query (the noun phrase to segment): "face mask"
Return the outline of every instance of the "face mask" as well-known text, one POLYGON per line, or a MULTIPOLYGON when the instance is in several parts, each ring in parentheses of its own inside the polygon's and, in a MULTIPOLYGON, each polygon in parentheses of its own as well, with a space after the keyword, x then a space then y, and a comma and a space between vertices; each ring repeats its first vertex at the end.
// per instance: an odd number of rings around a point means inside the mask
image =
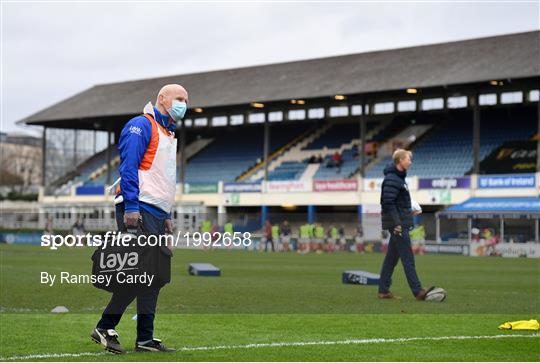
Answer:
POLYGON ((186 112, 187 108, 187 103, 176 100, 174 100, 173 99, 171 108, 167 110, 172 119, 177 122, 181 120, 184 116, 186 112))

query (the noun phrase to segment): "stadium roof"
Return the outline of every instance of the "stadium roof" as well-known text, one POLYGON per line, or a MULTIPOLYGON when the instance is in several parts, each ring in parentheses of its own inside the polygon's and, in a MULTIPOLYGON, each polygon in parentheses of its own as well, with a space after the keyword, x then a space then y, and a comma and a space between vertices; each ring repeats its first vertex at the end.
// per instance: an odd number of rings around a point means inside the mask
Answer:
POLYGON ((514 79, 536 77, 540 76, 540 31, 522 33, 429 45, 290 62, 139 80, 117 83, 97 85, 22 120, 25 124, 44 125, 54 125, 62 121, 64 128, 67 121, 75 122, 82 119, 94 119, 137 114, 148 100, 154 100, 159 89, 166 83, 179 83, 185 86, 190 94, 190 108, 198 107, 207 108, 246 105, 255 101, 264 102, 330 97, 339 94, 349 95, 401 90, 412 87, 419 88, 437 87, 473 83, 501 79, 514 79))

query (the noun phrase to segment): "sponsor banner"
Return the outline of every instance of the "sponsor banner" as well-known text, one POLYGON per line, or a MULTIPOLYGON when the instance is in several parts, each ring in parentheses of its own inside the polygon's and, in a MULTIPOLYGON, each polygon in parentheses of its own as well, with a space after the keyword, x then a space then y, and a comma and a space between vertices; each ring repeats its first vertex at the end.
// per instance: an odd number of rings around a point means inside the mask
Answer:
POLYGON ((184 188, 183 192, 186 194, 207 193, 217 193, 218 191, 218 185, 214 183, 186 183, 185 185, 184 183, 184 188))
MULTIPOLYGON (((381 191, 382 183, 384 179, 382 178, 365 178, 364 177, 363 182, 364 191, 381 191)), ((416 186, 415 179, 407 178, 406 179, 407 187, 411 190, 416 190, 417 184, 416 186)))
POLYGON ((534 188, 536 185, 536 181, 535 174, 516 174, 512 175, 482 175, 478 177, 478 188, 534 188))
POLYGON ((0 233, 0 243, 17 244, 23 244, 40 245, 42 233, 34 232, 16 232, 12 233, 0 233))
POLYGON ((368 253, 373 253, 386 252, 387 248, 387 245, 382 243, 383 242, 376 241, 372 242, 368 241, 364 241, 366 242, 363 242, 361 247, 363 252, 368 253))
POLYGON ((447 205, 451 204, 451 190, 446 189, 443 189, 439 190, 430 190, 429 193, 431 203, 436 204, 442 204, 447 205))
POLYGON ((363 179, 364 187, 364 191, 380 191, 382 186, 383 178, 365 178, 363 179))
POLYGON ((346 191, 358 191, 358 184, 357 180, 353 179, 344 179, 342 180, 313 180, 313 191, 318 192, 346 191))
POLYGON ((103 185, 92 185, 90 186, 80 186, 76 188, 76 195, 104 195, 105 190, 103 185))
POLYGON ((420 178, 418 184, 419 182, 419 189, 449 189, 466 188, 470 188, 471 182, 470 177, 452 177, 448 178, 420 178))
POLYGON ((434 243, 426 243, 423 247, 424 252, 428 253, 441 254, 448 254, 469 255, 469 245, 440 244, 434 243))
POLYGON ((240 204, 240 194, 236 193, 232 193, 230 194, 226 194, 225 197, 225 204, 228 205, 236 205, 240 204))
POLYGON ((486 245, 485 243, 473 242, 470 245, 470 256, 491 256, 514 257, 519 257, 540 258, 540 243, 529 242, 525 243, 500 243, 493 245, 486 245))
POLYGON ((259 182, 249 182, 241 183, 231 182, 227 182, 223 184, 223 192, 226 193, 242 193, 257 192, 261 192, 262 190, 262 184, 259 182))
POLYGON ((501 174, 505 173, 536 172, 537 146, 537 141, 512 141, 505 143, 490 154, 480 163, 480 169, 481 173, 489 172, 494 174, 501 173, 501 174))
POLYGON ((271 181, 267 183, 267 191, 272 193, 272 192, 276 193, 283 192, 312 192, 312 182, 306 181, 271 181))

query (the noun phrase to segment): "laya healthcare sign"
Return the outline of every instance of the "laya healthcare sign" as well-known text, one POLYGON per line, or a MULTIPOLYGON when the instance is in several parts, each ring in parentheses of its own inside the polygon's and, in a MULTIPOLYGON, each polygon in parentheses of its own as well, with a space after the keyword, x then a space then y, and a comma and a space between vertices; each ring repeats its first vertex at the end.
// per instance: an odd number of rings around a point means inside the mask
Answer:
POLYGON ((532 188, 536 187, 536 179, 535 174, 514 174, 510 175, 483 175, 478 177, 478 188, 532 188))
POLYGON ((357 180, 353 179, 348 180, 347 178, 342 180, 313 180, 313 191, 318 192, 323 192, 344 191, 358 191, 358 184, 357 180))

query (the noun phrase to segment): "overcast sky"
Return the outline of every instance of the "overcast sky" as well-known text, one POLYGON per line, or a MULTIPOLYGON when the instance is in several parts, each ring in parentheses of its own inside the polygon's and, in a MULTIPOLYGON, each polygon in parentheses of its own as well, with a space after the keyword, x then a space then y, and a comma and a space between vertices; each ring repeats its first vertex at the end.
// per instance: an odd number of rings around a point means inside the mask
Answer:
POLYGON ((539 2, 477 3, 349 3, 203 3, 199 1, 190 3, 57 3, 2 3, 2 32, 2 131, 37 132, 14 125, 16 121, 97 84, 168 75, 303 59, 441 42, 540 29, 539 2))

